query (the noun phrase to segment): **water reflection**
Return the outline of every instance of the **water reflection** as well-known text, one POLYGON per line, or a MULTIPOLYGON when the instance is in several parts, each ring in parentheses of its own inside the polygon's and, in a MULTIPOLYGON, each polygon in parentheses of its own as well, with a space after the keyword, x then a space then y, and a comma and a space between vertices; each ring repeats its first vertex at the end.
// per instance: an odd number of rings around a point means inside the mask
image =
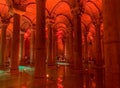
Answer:
POLYGON ((65 67, 63 66, 59 66, 58 71, 57 86, 57 88, 64 88, 63 83, 64 78, 65 74, 65 67))

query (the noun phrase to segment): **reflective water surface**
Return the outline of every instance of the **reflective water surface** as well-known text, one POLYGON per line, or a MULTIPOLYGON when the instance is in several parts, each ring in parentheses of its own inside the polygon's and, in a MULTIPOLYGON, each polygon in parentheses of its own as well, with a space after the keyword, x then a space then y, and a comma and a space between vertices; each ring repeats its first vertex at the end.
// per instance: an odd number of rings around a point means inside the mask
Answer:
POLYGON ((34 69, 30 67, 23 66, 19 67, 20 73, 17 75, 10 75, 9 71, 8 70, 6 71, 2 71, 1 69, 0 74, 0 88, 81 88, 80 85, 81 81, 83 81, 83 88, 96 88, 96 85, 94 80, 95 80, 94 74, 89 73, 88 69, 85 69, 84 74, 83 80, 81 80, 81 75, 75 74, 72 69, 69 65, 59 64, 59 65, 53 68, 49 67, 48 66, 46 75, 47 79, 45 80, 43 80, 37 79, 33 81, 33 73, 34 69))

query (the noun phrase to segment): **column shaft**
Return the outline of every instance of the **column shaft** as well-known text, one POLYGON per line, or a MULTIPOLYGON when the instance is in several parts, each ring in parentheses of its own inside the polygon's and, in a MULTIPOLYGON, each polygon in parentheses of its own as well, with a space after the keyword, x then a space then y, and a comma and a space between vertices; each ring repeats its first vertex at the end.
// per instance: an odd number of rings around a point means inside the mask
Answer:
POLYGON ((20 60, 19 60, 22 66, 24 63, 24 50, 23 52, 24 46, 24 32, 21 32, 20 35, 20 60))
POLYGON ((53 40, 52 36, 53 38, 52 31, 52 27, 50 26, 52 26, 50 22, 48 25, 48 65, 53 65, 53 60, 52 55, 53 51, 52 53, 53 45, 52 47, 53 40))
POLYGON ((31 39, 30 52, 30 64, 33 65, 34 65, 35 61, 35 31, 36 30, 32 29, 31 34, 31 39))
POLYGON ((36 7, 37 11, 36 16, 37 14, 36 19, 36 39, 35 44, 36 42, 35 48, 36 46, 36 52, 35 65, 34 80, 36 80, 37 82, 33 81, 35 82, 33 84, 34 88, 45 88, 46 74, 46 61, 45 63, 46 59, 46 45, 45 41, 46 42, 45 27, 45 0, 36 0, 36 7), (38 81, 40 83, 37 83, 38 81))
POLYGON ((72 29, 70 29, 69 40, 69 44, 70 56, 69 62, 72 67, 73 65, 73 33, 72 29))
POLYGON ((2 33, 1 38, 1 52, 0 57, 1 55, 0 60, 0 68, 3 69, 4 69, 4 66, 5 62, 4 64, 5 60, 6 55, 5 57, 6 54, 6 50, 5 52, 6 48, 5 50, 6 46, 6 31, 7 25, 6 24, 2 24, 2 30, 0 31, 2 31, 1 35, 2 33))
POLYGON ((74 68, 75 70, 79 70, 81 73, 82 69, 82 40, 81 27, 81 21, 80 23, 81 20, 79 16, 80 15, 74 15, 74 68))
POLYGON ((16 14, 14 14, 14 18, 13 29, 12 41, 12 45, 11 58, 11 73, 18 73, 19 57, 19 46, 20 32, 20 15, 16 14))
POLYGON ((46 74, 45 67, 46 54, 45 43, 45 39, 46 41, 45 34, 45 1, 43 0, 37 0, 37 11, 36 26, 36 54, 35 69, 35 75, 34 73, 35 77, 40 77, 38 78, 45 77, 45 72, 46 74))
POLYGON ((105 59, 105 88, 120 88, 120 14, 119 10, 120 8, 119 4, 120 6, 120 1, 118 0, 103 0, 103 15, 104 21, 103 19, 104 23, 104 51, 105 55, 104 53, 105 59))
POLYGON ((104 66, 103 68, 104 65, 102 55, 101 41, 100 30, 100 25, 97 25, 96 28, 96 64, 95 62, 96 68, 95 66, 96 74, 96 87, 99 88, 105 88, 104 83, 104 66))

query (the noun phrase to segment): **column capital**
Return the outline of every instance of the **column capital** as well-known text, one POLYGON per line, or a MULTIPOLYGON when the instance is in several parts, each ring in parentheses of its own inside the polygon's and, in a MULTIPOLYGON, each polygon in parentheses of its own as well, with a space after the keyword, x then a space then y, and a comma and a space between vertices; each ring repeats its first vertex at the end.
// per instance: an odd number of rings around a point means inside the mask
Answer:
POLYGON ((10 23, 10 19, 6 17, 1 17, 2 26, 3 25, 8 25, 10 23))
POLYGON ((46 20, 46 23, 49 25, 53 25, 51 24, 55 23, 55 20, 52 18, 50 18, 46 20))
POLYGON ((8 23, 2 23, 0 26, 0 27, 2 30, 6 30, 6 29, 8 25, 8 23))
POLYGON ((78 6, 76 6, 71 9, 71 13, 74 15, 80 15, 80 7, 78 6))

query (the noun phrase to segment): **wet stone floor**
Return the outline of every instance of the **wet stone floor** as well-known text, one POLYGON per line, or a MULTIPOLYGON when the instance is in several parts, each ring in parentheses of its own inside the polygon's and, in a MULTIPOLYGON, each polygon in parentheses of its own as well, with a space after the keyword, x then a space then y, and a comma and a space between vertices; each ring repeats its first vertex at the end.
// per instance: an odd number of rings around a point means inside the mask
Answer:
MULTIPOLYGON (((46 76, 47 78, 45 88, 97 88, 94 86, 96 86, 94 81, 94 77, 91 76, 93 75, 91 75, 86 71, 84 72, 83 79, 82 79, 81 75, 75 74, 71 69, 69 65, 60 64, 55 68, 50 68, 52 67, 47 68, 47 69, 46 73, 47 72, 46 76)), ((20 71, 18 75, 11 75, 9 72, 9 70, 4 70, 6 71, 0 70, 0 88, 44 88, 39 86, 37 87, 33 87, 33 82, 32 84, 33 78, 34 68, 27 66, 19 66, 19 69, 20 71)), ((36 85, 40 85, 39 83, 36 85)), ((42 85, 42 82, 41 83, 42 85)))

